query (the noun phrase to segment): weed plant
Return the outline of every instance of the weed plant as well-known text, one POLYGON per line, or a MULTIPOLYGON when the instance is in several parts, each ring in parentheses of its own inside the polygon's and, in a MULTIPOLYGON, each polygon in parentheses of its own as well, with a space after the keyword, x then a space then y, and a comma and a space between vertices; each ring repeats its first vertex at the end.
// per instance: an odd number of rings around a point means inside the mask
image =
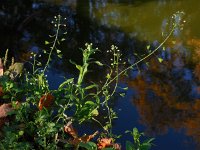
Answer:
MULTIPOLYGON (((117 46, 112 45, 110 50, 108 52, 112 54, 111 63, 110 65, 101 63, 101 62, 93 59, 92 56, 96 53, 100 52, 99 48, 94 48, 92 44, 85 44, 85 48, 81 49, 83 57, 82 64, 77 64, 71 60, 71 63, 78 69, 79 73, 78 78, 71 78, 67 79, 55 90, 50 90, 46 74, 51 62, 52 55, 56 54, 60 58, 62 57, 61 50, 58 49, 60 42, 64 41, 64 37, 66 33, 62 34, 60 29, 65 25, 61 23, 63 18, 59 15, 54 17, 53 24, 55 28, 55 34, 50 36, 53 41, 45 41, 45 45, 49 45, 50 49, 48 50, 44 50, 42 56, 47 56, 47 60, 44 66, 38 60, 42 55, 32 53, 32 61, 28 63, 32 65, 32 70, 28 72, 23 69, 24 71, 21 76, 10 77, 10 73, 6 74, 0 78, 0 85, 2 86, 4 95, 2 97, 4 103, 12 103, 12 111, 10 111, 8 115, 9 119, 2 128, 0 136, 0 149, 5 150, 12 149, 16 150, 41 149, 49 150, 64 149, 84 149, 93 150, 100 149, 99 145, 90 141, 92 137, 96 136, 96 133, 92 135, 85 135, 80 137, 70 125, 74 125, 78 126, 87 122, 95 122, 99 124, 103 131, 99 134, 99 139, 108 138, 113 143, 118 136, 112 133, 112 121, 118 117, 115 111, 110 107, 109 102, 113 97, 117 90, 120 76, 126 75, 128 70, 132 69, 142 62, 150 57, 160 49, 173 33, 180 25, 180 23, 173 23, 169 33, 158 47, 151 51, 149 49, 149 54, 145 56, 133 64, 131 64, 123 70, 119 70, 120 66, 124 64, 121 60, 121 53, 117 46), (102 86, 96 83, 85 83, 86 74, 89 73, 89 66, 94 63, 100 67, 106 67, 108 71, 105 77, 105 82, 102 86), (98 116, 102 114, 99 110, 103 108, 107 110, 107 115, 102 117, 107 121, 103 122, 98 121, 98 116)), ((126 150, 145 150, 151 148, 153 139, 150 139, 142 143, 139 138, 144 134, 139 132, 135 127, 132 132, 129 131, 133 137, 133 142, 126 141, 126 150)), ((110 144, 110 148, 104 148, 105 150, 120 149, 119 145, 110 144)), ((180 16, 184 13, 178 12, 175 17, 180 16)), ((7 55, 4 58, 4 62, 8 60, 7 55)), ((7 71, 6 66, 6 62, 3 67, 7 71)), ((162 58, 157 59, 162 63, 162 58)), ((13 61, 10 66, 13 66, 13 61)))

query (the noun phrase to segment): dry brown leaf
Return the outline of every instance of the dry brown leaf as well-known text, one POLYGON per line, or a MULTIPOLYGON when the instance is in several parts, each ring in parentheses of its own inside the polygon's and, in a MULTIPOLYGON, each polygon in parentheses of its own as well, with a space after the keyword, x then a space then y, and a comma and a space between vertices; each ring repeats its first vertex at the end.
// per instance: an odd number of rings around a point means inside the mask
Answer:
POLYGON ((6 115, 13 110, 11 103, 7 104, 4 104, 0 106, 0 118, 4 118, 8 116, 6 115))
POLYGON ((100 150, 104 148, 112 146, 112 143, 113 139, 111 138, 103 138, 99 140, 97 144, 98 149, 100 150))
POLYGON ((117 150, 121 150, 121 145, 117 143, 114 143, 113 146, 114 149, 117 150))
POLYGON ((4 70, 3 69, 3 65, 1 57, 0 60, 0 77, 3 76, 4 70))
POLYGON ((47 108, 51 106, 53 102, 54 98, 54 96, 49 93, 45 95, 40 98, 39 105, 38 104, 39 110, 42 110, 43 107, 46 107, 47 108))
POLYGON ((3 96, 3 87, 0 86, 0 97, 3 96))
POLYGON ((86 143, 87 142, 88 142, 98 134, 98 131, 96 131, 96 132, 90 135, 85 135, 81 137, 81 141, 86 143))
POLYGON ((66 126, 64 126, 64 131, 74 138, 77 138, 78 136, 77 132, 72 125, 72 122, 68 122, 66 126))
POLYGON ((68 140, 70 141, 68 142, 76 147, 80 142, 87 143, 88 142, 98 134, 98 132, 97 130, 94 134, 90 135, 85 135, 81 137, 77 138, 79 137, 72 139, 74 140, 68 140))

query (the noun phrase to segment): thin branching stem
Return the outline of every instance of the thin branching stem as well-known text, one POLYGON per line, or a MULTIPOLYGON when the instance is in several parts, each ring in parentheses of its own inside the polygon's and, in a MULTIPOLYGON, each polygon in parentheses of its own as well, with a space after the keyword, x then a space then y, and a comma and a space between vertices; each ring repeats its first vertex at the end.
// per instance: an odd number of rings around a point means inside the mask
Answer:
POLYGON ((49 65, 51 58, 52 53, 56 46, 56 41, 57 43, 60 28, 61 22, 60 24, 61 18, 60 14, 59 16, 58 14, 58 19, 57 28, 54 41, 52 46, 51 49, 50 53, 49 53, 47 62, 44 68, 43 73, 44 73, 49 65))
MULTIPOLYGON (((137 66, 137 65, 145 60, 151 56, 161 48, 164 44, 170 37, 173 33, 176 27, 176 25, 174 25, 172 29, 168 35, 158 47, 156 48, 150 53, 135 63, 131 65, 125 69, 120 72, 108 82, 106 82, 103 86, 104 89, 106 87, 114 81, 121 75, 127 71, 131 69, 135 66, 137 66)), ((102 91, 102 90, 98 92, 100 93, 97 93, 97 95, 101 93, 102 91)))

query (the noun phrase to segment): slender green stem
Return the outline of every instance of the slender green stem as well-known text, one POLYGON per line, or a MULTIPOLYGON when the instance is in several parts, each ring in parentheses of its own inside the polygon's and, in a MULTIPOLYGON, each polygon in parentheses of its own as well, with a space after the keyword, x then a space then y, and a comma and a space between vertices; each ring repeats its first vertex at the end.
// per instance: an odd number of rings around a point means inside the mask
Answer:
POLYGON ((110 109, 108 105, 108 100, 106 100, 106 105, 108 112, 108 116, 110 127, 110 132, 108 133, 112 134, 112 121, 110 109))
POLYGON ((57 40, 58 40, 58 38, 60 27, 61 23, 60 25, 61 18, 60 17, 62 16, 58 15, 58 23, 56 24, 57 26, 56 34, 54 35, 56 35, 52 46, 51 49, 50 53, 49 54, 47 62, 43 71, 43 74, 45 72, 50 62, 52 53, 55 48, 57 40))
MULTIPOLYGON (((164 40, 157 48, 147 55, 135 63, 125 69, 120 72, 118 73, 120 74, 118 74, 111 80, 105 84, 104 85, 103 87, 106 87, 119 77, 121 75, 130 69, 134 68, 132 67, 137 65, 148 58, 152 55, 160 49, 158 48, 161 48, 164 44, 170 37, 174 31, 174 30, 176 27, 176 25, 174 25, 172 29, 168 35, 164 40)), ((103 91, 99 91, 99 93, 97 93, 97 95, 101 93, 103 91)))
POLYGON ((96 119, 92 117, 92 121, 93 120, 96 122, 106 131, 104 127, 101 123, 101 122, 96 119))
MULTIPOLYGON (((113 96, 117 88, 119 77, 118 75, 117 77, 115 81, 117 82, 115 82, 115 86, 111 95, 109 96, 112 97, 113 96)), ((119 57, 115 58, 117 59, 116 62, 117 62, 116 65, 116 73, 118 74, 119 72, 119 65, 118 67, 119 61, 119 57)))
POLYGON ((33 67, 32 65, 33 69, 32 68, 33 71, 33 75, 35 72, 35 61, 36 63, 35 57, 35 53, 33 57, 34 57, 33 67))

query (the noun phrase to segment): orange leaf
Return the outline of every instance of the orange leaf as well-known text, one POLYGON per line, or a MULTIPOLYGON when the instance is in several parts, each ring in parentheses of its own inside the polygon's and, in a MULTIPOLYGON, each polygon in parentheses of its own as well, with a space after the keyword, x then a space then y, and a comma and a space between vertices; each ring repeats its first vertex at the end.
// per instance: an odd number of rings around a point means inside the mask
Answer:
POLYGON ((0 97, 3 96, 3 89, 0 85, 0 97))
POLYGON ((78 137, 73 139, 74 140, 69 140, 69 143, 75 146, 77 146, 80 142, 87 143, 88 142, 98 134, 98 132, 97 130, 94 134, 90 135, 85 135, 79 138, 78 137))
POLYGON ((77 132, 72 125, 72 122, 68 122, 66 126, 64 126, 64 131, 70 135, 74 138, 77 138, 78 136, 77 132))
POLYGON ((103 138, 99 140, 97 144, 99 150, 103 149, 104 148, 112 146, 112 138, 103 138))
POLYGON ((82 143, 83 141, 84 143, 88 142, 98 134, 98 131, 96 131, 96 132, 90 135, 85 135, 80 138, 82 143))
POLYGON ((4 118, 7 117, 7 113, 8 113, 13 110, 11 103, 7 104, 4 104, 0 106, 0 118, 4 118))
POLYGON ((47 108, 51 106, 53 102, 54 98, 54 96, 53 96, 49 93, 45 95, 40 98, 39 105, 38 104, 39 110, 42 110, 43 107, 46 107, 47 108))
POLYGON ((4 70, 3 69, 3 65, 1 57, 0 60, 0 77, 3 76, 4 70))
POLYGON ((113 146, 114 149, 117 150, 121 150, 121 145, 117 143, 114 143, 113 146))

